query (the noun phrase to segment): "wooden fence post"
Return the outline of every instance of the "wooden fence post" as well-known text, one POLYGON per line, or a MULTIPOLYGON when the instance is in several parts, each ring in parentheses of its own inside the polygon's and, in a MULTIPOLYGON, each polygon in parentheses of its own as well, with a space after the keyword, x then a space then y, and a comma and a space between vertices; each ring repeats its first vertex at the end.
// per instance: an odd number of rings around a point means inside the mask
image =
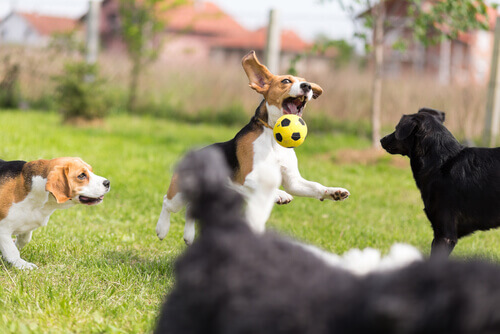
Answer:
POLYGON ((385 9, 385 4, 383 0, 373 7, 375 19, 374 40, 374 63, 375 71, 372 86, 372 104, 371 108, 372 142, 372 147, 376 148, 380 148, 381 116, 382 94, 383 65, 384 47, 384 31, 385 9))
POLYGON ((266 53, 265 58, 265 63, 269 70, 273 73, 277 74, 280 70, 279 66, 280 62, 281 36, 279 22, 279 18, 278 11, 272 8, 269 15, 269 21, 267 33, 266 53))
POLYGON ((96 63, 98 55, 99 47, 99 25, 101 0, 89 0, 89 10, 87 15, 86 30, 86 61, 88 64, 92 64, 96 63))
POLYGON ((499 130, 500 112, 500 68, 499 64, 500 60, 500 17, 497 17, 496 21, 493 51, 490 68, 490 78, 488 88, 487 102, 486 106, 485 125, 483 135, 483 144, 486 146, 495 146, 499 130))

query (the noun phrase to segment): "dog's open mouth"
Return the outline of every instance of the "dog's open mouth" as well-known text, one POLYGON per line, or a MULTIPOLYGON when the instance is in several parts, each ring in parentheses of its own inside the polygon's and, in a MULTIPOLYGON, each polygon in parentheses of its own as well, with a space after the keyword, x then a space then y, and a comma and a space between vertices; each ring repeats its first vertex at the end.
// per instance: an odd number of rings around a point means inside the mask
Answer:
POLYGON ((305 96, 299 96, 297 97, 290 97, 284 100, 283 103, 283 108, 284 114, 294 114, 302 117, 302 113, 307 102, 307 97, 305 96))
POLYGON ((87 205, 95 205, 100 203, 103 201, 104 195, 97 198, 93 198, 79 195, 79 199, 80 203, 87 205))

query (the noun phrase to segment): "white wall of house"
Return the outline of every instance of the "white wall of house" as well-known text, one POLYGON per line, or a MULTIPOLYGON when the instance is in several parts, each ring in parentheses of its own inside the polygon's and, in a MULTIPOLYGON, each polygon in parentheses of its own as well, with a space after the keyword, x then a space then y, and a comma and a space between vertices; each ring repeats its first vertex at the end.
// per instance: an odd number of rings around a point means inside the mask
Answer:
POLYGON ((482 83, 486 84, 489 80, 491 60, 493 51, 494 39, 494 33, 490 31, 476 31, 474 38, 474 48, 471 49, 471 58, 472 76, 475 82, 482 83))
POLYGON ((5 44, 14 44, 30 46, 45 46, 48 42, 48 38, 39 34, 30 24, 25 18, 20 15, 16 13, 12 13, 0 22, 0 43, 5 44))

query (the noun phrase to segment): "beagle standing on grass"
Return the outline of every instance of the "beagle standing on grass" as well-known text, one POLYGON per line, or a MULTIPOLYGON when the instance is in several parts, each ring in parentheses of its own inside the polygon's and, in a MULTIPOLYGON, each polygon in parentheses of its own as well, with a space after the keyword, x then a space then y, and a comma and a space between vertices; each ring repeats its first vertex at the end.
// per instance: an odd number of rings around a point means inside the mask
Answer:
MULTIPOLYGON (((250 82, 249 86, 264 97, 251 120, 232 140, 211 145, 221 149, 231 170, 231 177, 233 184, 243 188, 243 194, 247 191, 253 192, 258 187, 259 173, 277 170, 282 178, 281 184, 285 190, 275 189, 275 202, 279 204, 287 204, 296 196, 316 198, 320 200, 328 199, 337 201, 346 199, 349 195, 348 190, 341 188, 324 186, 316 182, 309 181, 302 178, 298 169, 298 161, 293 149, 280 146, 273 137, 273 128, 278 118, 285 114, 293 114, 301 116, 307 102, 313 98, 319 97, 322 93, 321 87, 314 83, 310 83, 301 78, 289 75, 276 76, 271 73, 266 67, 259 63, 253 50, 242 58, 242 64, 250 82)), ((170 213, 179 211, 185 204, 182 194, 178 190, 177 175, 174 174, 167 193, 164 197, 162 209, 156 228, 156 233, 160 239, 166 238, 170 225, 170 213)), ((263 232, 268 215, 267 211, 247 205, 246 214, 247 219, 254 232, 263 232)), ((191 244, 194 240, 195 232, 194 220, 190 218, 188 207, 184 232, 184 239, 187 244, 191 244)))
POLYGON ((51 214, 57 209, 65 209, 79 203, 87 205, 93 205, 101 203, 104 196, 110 189, 110 181, 92 172, 92 167, 79 158, 62 157, 50 160, 38 160, 29 162, 21 161, 6 161, 0 160, 0 252, 5 260, 18 269, 34 269, 38 266, 21 259, 19 250, 31 240, 32 231, 47 224, 51 214), (16 242, 11 238, 16 235, 16 242))

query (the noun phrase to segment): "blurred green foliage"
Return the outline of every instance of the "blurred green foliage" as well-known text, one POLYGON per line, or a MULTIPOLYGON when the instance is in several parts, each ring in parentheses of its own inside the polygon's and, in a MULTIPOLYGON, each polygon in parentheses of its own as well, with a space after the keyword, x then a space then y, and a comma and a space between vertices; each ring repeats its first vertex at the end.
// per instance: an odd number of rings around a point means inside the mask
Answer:
POLYGON ((108 113, 109 104, 106 99, 104 88, 105 81, 99 77, 97 65, 91 65, 81 61, 77 62, 67 63, 62 74, 54 77, 53 79, 56 83, 56 99, 61 113, 65 121, 80 118, 88 120, 99 118, 104 118, 108 113))
POLYGON ((19 77, 20 73, 20 65, 16 62, 12 62, 10 55, 6 55, 3 60, 3 67, 4 75, 0 82, 0 107, 12 109, 18 107, 20 102, 19 77))

